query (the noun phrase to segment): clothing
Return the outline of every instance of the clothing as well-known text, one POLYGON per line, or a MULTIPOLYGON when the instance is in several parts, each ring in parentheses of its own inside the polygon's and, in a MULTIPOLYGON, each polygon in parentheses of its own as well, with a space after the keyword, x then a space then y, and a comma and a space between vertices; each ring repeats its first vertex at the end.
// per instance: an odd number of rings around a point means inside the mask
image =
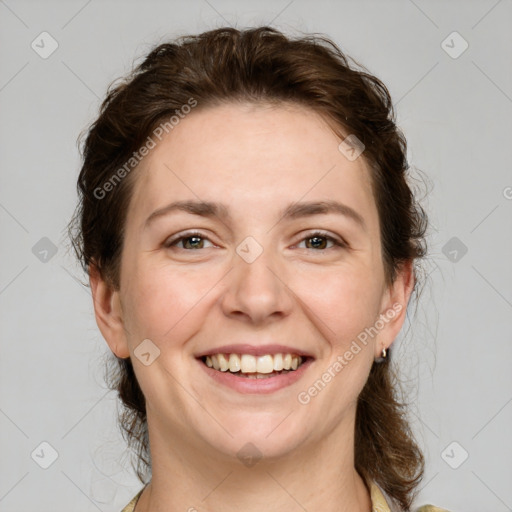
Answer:
POLYGON ((138 500, 144 489, 145 488, 142 488, 137 495, 135 495, 133 499, 123 508, 121 512, 133 512, 136 504, 138 500))
MULTIPOLYGON (((395 512, 396 509, 390 508, 390 501, 387 500, 384 493, 376 483, 370 482, 369 486, 372 506, 372 512, 395 512)), ((133 512, 137 502, 144 489, 143 487, 139 492, 122 510, 121 512, 133 512)), ((415 511, 418 512, 448 512, 447 510, 430 505, 423 505, 415 511)))

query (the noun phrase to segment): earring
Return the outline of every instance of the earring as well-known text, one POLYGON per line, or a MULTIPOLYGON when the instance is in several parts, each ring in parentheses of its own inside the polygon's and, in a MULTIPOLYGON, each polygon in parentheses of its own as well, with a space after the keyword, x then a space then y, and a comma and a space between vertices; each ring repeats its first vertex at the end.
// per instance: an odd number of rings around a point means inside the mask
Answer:
POLYGON ((377 363, 381 363, 384 362, 387 356, 387 352, 386 348, 383 348, 381 353, 381 357, 379 358, 375 358, 375 362, 377 363))

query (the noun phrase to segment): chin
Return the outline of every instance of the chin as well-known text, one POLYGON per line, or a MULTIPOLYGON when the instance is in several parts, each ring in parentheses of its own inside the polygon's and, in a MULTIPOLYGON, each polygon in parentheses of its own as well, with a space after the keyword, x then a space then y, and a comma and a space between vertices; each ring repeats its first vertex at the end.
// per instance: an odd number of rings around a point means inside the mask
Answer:
POLYGON ((278 426, 283 420, 282 416, 272 422, 264 421, 257 426, 254 417, 247 421, 238 421, 235 428, 234 424, 225 425, 233 437, 226 434, 221 436, 215 435, 210 438, 211 430, 205 440, 214 450, 223 454, 229 460, 235 458, 243 463, 247 460, 254 461, 274 460, 291 455, 296 450, 305 443, 305 436, 285 425, 278 426))

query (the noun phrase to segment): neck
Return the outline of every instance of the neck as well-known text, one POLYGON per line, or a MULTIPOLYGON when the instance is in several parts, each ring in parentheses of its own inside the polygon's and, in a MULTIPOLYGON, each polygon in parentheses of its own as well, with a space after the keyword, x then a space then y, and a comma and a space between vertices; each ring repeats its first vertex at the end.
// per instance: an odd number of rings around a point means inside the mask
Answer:
POLYGON ((263 458, 250 467, 243 464, 237 458, 229 457, 212 449, 198 449, 186 442, 168 443, 169 435, 160 435, 160 429, 151 429, 151 423, 148 416, 149 433, 152 458, 152 479, 142 494, 134 512, 168 512, 187 511, 191 512, 221 510, 225 512, 254 512, 264 510, 270 512, 286 510, 321 510, 325 512, 371 512, 370 493, 364 481, 354 468, 353 433, 349 436, 342 435, 347 429, 338 431, 316 443, 301 447, 278 458, 263 458))

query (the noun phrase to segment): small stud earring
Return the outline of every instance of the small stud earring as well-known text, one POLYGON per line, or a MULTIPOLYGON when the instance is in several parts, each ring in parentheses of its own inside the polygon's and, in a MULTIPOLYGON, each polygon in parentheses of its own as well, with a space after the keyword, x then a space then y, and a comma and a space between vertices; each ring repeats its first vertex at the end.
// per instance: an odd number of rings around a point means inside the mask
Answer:
POLYGON ((375 362, 378 363, 383 363, 386 359, 387 355, 387 351, 386 348, 383 348, 381 353, 381 357, 379 358, 375 358, 375 362))

